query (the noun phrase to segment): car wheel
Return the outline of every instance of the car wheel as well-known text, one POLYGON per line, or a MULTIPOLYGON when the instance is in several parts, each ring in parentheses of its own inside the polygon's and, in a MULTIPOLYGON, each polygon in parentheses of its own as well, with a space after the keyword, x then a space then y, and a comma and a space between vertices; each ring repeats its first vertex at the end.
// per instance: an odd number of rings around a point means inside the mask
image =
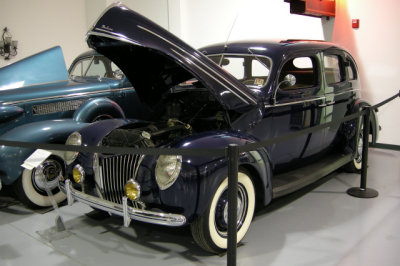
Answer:
POLYGON ((40 165, 32 170, 24 169, 21 177, 14 184, 14 189, 19 199, 27 206, 33 208, 40 208, 52 206, 51 200, 46 191, 46 185, 52 193, 54 199, 57 204, 65 200, 66 196, 58 187, 58 180, 63 174, 64 169, 61 163, 57 160, 51 157, 47 159, 40 165))
MULTIPOLYGON (((228 202, 228 178, 226 178, 219 186, 212 199, 212 202, 201 217, 191 224, 191 230, 193 237, 197 244, 205 250, 214 253, 218 253, 227 249, 227 238, 228 202)), ((237 243, 242 240, 250 226, 253 217, 255 206, 255 191, 253 183, 251 179, 247 173, 242 171, 238 173, 238 189, 237 234, 237 243)))
POLYGON ((346 165, 345 164, 345 169, 347 172, 354 173, 359 173, 361 172, 362 164, 362 160, 363 140, 363 118, 361 118, 359 126, 358 134, 355 138, 355 146, 356 148, 355 155, 352 161, 346 165))

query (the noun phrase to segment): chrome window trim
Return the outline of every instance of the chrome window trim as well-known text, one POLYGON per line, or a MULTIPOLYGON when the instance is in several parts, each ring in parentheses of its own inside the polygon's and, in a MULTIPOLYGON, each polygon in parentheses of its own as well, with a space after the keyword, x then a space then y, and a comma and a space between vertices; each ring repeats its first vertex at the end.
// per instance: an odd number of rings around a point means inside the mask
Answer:
POLYGON ((124 91, 133 90, 133 87, 128 87, 126 88, 112 89, 108 89, 99 91, 87 92, 77 93, 67 94, 49 97, 45 97, 30 99, 26 100, 14 101, 2 103, 4 105, 8 105, 26 103, 37 101, 51 100, 54 99, 62 99, 69 98, 82 97, 96 94, 100 93, 109 92, 109 93, 114 92, 120 92, 124 91))

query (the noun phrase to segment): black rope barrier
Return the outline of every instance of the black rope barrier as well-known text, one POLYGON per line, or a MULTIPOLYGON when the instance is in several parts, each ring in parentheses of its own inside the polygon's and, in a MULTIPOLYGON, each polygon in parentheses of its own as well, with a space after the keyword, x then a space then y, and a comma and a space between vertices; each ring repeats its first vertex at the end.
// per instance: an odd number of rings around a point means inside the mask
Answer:
MULTIPOLYGON (((224 148, 200 149, 162 148, 127 148, 121 147, 75 146, 60 144, 38 143, 24 142, 8 140, 0 140, 0 145, 24 148, 80 152, 118 154, 134 154, 157 155, 214 156, 222 156, 228 158, 228 228, 227 265, 236 265, 237 231, 236 227, 237 221, 237 198, 238 168, 239 154, 245 152, 254 150, 306 134, 308 134, 322 129, 339 125, 347 121, 358 119, 362 116, 367 116, 364 120, 362 175, 359 190, 366 190, 367 167, 368 153, 369 118, 372 111, 378 108, 400 96, 400 90, 399 93, 377 104, 366 109, 334 121, 277 137, 255 143, 251 143, 240 146, 234 145, 230 145, 224 148)), ((374 147, 386 147, 400 149, 398 146, 387 144, 374 144, 374 147)))

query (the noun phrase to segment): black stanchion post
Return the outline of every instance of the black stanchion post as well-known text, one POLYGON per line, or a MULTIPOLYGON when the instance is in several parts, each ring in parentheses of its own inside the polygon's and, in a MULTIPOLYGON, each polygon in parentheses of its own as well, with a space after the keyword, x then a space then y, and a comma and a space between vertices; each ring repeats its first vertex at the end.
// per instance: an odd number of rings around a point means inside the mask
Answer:
POLYGON ((237 198, 238 176, 238 167, 239 151, 239 147, 234 144, 230 144, 227 151, 228 161, 228 227, 227 260, 227 266, 236 266, 237 232, 237 198))
POLYGON ((362 165, 361 174, 360 187, 354 187, 347 190, 347 193, 352 196, 362 198, 372 198, 378 196, 378 192, 375 190, 367 187, 367 179, 368 157, 369 140, 370 122, 370 118, 372 109, 369 105, 366 109, 366 113, 364 117, 363 126, 363 136, 362 159, 362 165))

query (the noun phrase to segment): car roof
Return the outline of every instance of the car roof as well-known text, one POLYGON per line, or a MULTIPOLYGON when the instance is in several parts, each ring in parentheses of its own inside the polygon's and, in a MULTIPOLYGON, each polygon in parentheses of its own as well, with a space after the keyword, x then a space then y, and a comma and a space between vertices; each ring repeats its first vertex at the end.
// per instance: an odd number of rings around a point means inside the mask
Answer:
POLYGON ((288 53, 294 53, 303 51, 308 50, 321 51, 333 48, 342 50, 344 49, 332 43, 324 41, 318 40, 294 40, 272 41, 265 41, 260 40, 256 41, 241 41, 229 42, 225 44, 221 43, 207 46, 199 49, 202 52, 206 54, 218 54, 222 53, 239 54, 249 54, 250 52, 254 54, 267 56, 271 57, 275 57, 277 55, 282 55, 288 53))
POLYGON ((87 51, 86 51, 78 55, 76 58, 91 57, 91 56, 100 55, 99 53, 92 49, 87 51))

